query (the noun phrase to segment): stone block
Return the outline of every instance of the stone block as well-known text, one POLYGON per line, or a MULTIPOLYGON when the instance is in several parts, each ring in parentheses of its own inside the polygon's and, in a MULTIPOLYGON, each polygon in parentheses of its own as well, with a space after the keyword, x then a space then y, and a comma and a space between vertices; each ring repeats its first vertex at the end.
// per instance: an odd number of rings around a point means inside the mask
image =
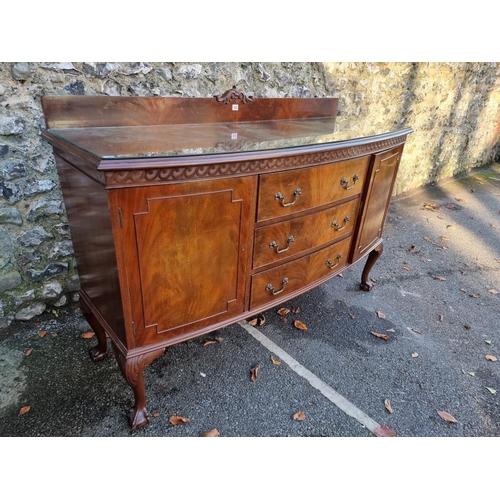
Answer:
POLYGON ((22 278, 19 272, 15 271, 12 271, 4 274, 0 274, 0 293, 10 290, 14 289, 19 286, 22 282, 22 278))

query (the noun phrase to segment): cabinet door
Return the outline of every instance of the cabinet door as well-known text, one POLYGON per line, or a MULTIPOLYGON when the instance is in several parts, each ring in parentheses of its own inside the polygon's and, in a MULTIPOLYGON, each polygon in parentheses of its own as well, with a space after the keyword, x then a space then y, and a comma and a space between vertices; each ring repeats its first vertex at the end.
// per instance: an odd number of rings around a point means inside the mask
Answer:
POLYGON ((113 209, 119 213, 119 222, 116 231, 122 283, 126 279, 131 326, 137 347, 166 340, 172 343, 189 338, 190 332, 219 323, 244 310, 245 270, 248 255, 251 251, 250 226, 253 219, 256 178, 242 178, 159 186, 139 187, 113 191, 113 209))
POLYGON ((403 145, 399 147, 373 156, 373 160, 370 179, 365 196, 360 224, 353 255, 352 261, 356 260, 379 243, 381 239, 382 232, 386 217, 392 192, 400 161, 403 145))

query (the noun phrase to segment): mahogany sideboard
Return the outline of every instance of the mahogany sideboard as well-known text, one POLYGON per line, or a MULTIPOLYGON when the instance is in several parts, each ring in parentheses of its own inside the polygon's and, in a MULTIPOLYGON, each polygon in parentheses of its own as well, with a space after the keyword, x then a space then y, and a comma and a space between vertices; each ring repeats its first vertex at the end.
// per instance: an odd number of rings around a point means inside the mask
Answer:
POLYGON ((81 284, 80 306, 98 341, 89 353, 95 362, 106 357, 108 336, 123 376, 134 392, 135 405, 127 414, 132 428, 140 428, 149 422, 143 376, 145 367, 172 345, 253 316, 324 283, 367 255, 359 286, 366 291, 374 286, 368 275, 382 251, 382 232, 404 144, 412 128, 364 129, 361 123, 338 116, 338 98, 251 98, 234 87, 222 95, 209 98, 73 96, 44 95, 42 103, 47 128, 42 135, 52 145, 62 189, 81 284))

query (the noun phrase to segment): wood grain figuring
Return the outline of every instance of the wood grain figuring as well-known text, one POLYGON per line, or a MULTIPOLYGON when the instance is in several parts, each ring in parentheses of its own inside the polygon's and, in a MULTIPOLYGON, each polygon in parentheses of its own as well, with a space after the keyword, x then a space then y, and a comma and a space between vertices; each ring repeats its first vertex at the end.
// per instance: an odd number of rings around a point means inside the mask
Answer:
POLYGON ((363 209, 359 234, 357 238, 353 260, 355 260, 368 250, 381 238, 383 227, 386 217, 393 186, 400 161, 402 148, 395 149, 375 156, 373 160, 372 173, 366 198, 368 200, 363 209))
POLYGON ((274 174, 262 175, 260 179, 258 205, 258 222, 289 214, 296 213, 317 206, 322 206, 335 200, 339 200, 361 193, 368 168, 370 157, 364 157, 314 168, 300 169, 274 174), (279 192, 284 196, 283 202, 276 196, 279 192), (342 180, 348 181, 347 190, 342 183, 342 180), (297 190, 301 190, 299 195, 293 195, 297 190), (294 203, 288 206, 283 206, 283 203, 294 203), (359 178, 355 181, 355 176, 359 178))
POLYGON ((255 231, 255 250, 253 266, 257 268, 291 258, 303 252, 308 252, 319 246, 340 238, 350 235, 356 226, 359 203, 359 198, 347 203, 306 216, 298 217, 279 223, 260 228, 255 231), (279 247, 270 245, 275 242, 279 247), (294 241, 289 241, 292 236, 294 241))
POLYGON ((190 328, 219 321, 244 310, 245 275, 247 253, 251 247, 250 216, 250 201, 255 196, 256 178, 243 178, 158 187, 140 188, 119 191, 112 197, 114 206, 121 209, 123 224, 120 239, 124 246, 124 267, 132 295, 141 299, 132 301, 131 308, 137 341, 143 345, 157 340, 183 334, 190 328))
POLYGON ((48 95, 41 98, 47 128, 101 127, 204 123, 281 120, 296 118, 306 119, 337 116, 338 98, 318 98, 312 99, 290 98, 274 99, 260 98, 248 103, 239 103, 238 110, 233 110, 232 104, 217 102, 216 98, 147 97, 78 96, 52 96, 48 95))
POLYGON ((233 200, 234 190, 228 190, 173 198, 165 197, 155 199, 147 198, 148 213, 134 213, 142 291, 142 295, 146 326, 157 324, 158 331, 169 330, 178 326, 190 324, 207 317, 221 314, 228 311, 231 303, 237 300, 237 287, 239 252, 239 228, 241 216, 242 200, 233 200), (157 313, 165 310, 169 311, 167 315, 157 313), (216 247, 210 242, 219 242, 216 247))
POLYGON ((349 238, 301 258, 279 266, 267 271, 252 276, 251 308, 255 308, 274 300, 277 296, 267 289, 268 285, 272 285, 276 292, 283 289, 279 296, 282 301, 286 301, 288 295, 327 276, 334 276, 343 270, 348 260, 351 239, 349 238), (288 283, 282 284, 286 278, 288 283), (332 269, 329 265, 336 266, 332 269), (328 260, 332 264, 327 264, 328 260))

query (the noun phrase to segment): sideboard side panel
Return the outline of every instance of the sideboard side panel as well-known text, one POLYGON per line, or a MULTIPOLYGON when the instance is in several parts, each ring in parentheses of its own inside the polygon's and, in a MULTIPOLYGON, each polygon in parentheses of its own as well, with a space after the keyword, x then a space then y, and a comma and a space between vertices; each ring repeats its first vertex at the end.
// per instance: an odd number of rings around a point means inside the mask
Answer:
POLYGON ((127 345, 123 321, 123 311, 118 276, 114 242, 108 205, 107 193, 104 187, 80 171, 73 167, 55 151, 55 157, 73 244, 80 282, 81 289, 101 316, 107 324, 102 325, 108 333, 115 334, 122 343, 127 345))

